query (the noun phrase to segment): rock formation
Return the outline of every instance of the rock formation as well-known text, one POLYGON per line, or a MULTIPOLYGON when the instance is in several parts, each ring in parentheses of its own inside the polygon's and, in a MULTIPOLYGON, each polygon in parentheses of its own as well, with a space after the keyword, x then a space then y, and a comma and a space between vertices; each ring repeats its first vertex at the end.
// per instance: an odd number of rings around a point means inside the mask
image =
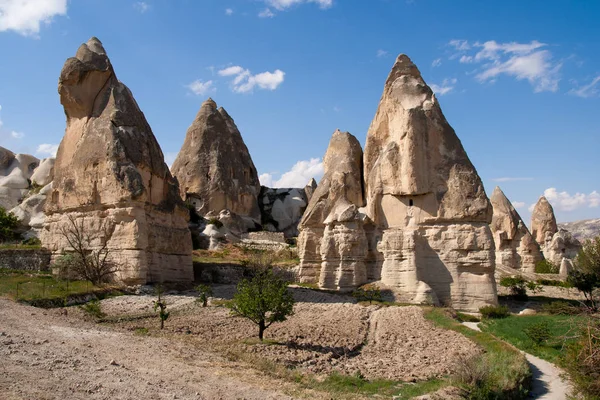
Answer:
POLYGON ((496 248, 496 265, 499 265, 526 272, 535 272, 535 264, 543 259, 539 245, 533 238, 517 211, 499 187, 496 187, 490 199, 493 207, 493 215, 491 225, 491 229, 494 235, 494 239, 496 248))
POLYGON ((299 275, 302 282, 318 283, 321 288, 341 290, 350 290, 367 281, 366 267, 364 262, 367 251, 367 240, 363 225, 364 216, 357 210, 364 205, 362 169, 362 149, 357 139, 349 133, 337 130, 332 136, 324 158, 324 175, 314 193, 299 225, 298 250, 301 261, 299 268, 299 275))
POLYGON ((562 267, 563 272, 569 269, 569 265, 562 262, 564 257, 570 260, 575 258, 582 247, 580 242, 567 230, 558 228, 553 208, 545 197, 542 195, 534 207, 531 222, 532 234, 541 247, 545 258, 557 267, 562 267))
POLYGON ((572 233, 575 238, 581 242, 592 239, 600 235, 600 218, 595 219, 582 220, 558 224, 558 227, 567 230, 572 233))
POLYGON ((245 222, 241 233, 253 228, 262 221, 257 198, 260 191, 260 185, 255 167, 240 133, 233 120, 222 107, 218 108, 213 99, 208 99, 202 105, 194 121, 187 131, 184 143, 171 169, 174 176, 178 179, 182 196, 188 203, 193 205, 199 215, 205 216, 211 213, 216 216, 223 210, 227 210, 241 217, 245 222))
POLYGON ((33 173, 40 163, 39 159, 31 155, 25 154, 15 154, 7 149, 0 147, 0 206, 8 210, 17 206, 28 193, 32 187, 31 180, 33 173))
POLYGON ((308 204, 308 197, 306 192, 306 188, 270 188, 262 186, 258 200, 261 213, 262 226, 263 230, 274 232, 283 232, 285 236, 289 238, 298 236, 298 225, 308 204))
POLYGON ((150 282, 192 280, 191 239, 187 224, 188 211, 180 197, 177 182, 172 176, 164 160, 162 152, 144 116, 129 89, 118 80, 106 52, 98 39, 92 38, 78 49, 76 56, 66 61, 61 72, 58 89, 67 119, 66 131, 56 157, 52 190, 46 202, 46 221, 41 236, 42 244, 53 252, 54 258, 70 248, 65 237, 61 232, 73 222, 83 224, 84 229, 96 239, 87 245, 93 248, 107 242, 111 260, 119 266, 118 278, 129 284, 150 282))
POLYGON ((377 112, 368 132, 364 158, 365 189, 367 198, 367 213, 376 228, 372 233, 379 253, 383 253, 383 263, 379 267, 377 257, 371 257, 369 269, 380 269, 381 282, 414 301, 431 288, 441 303, 451 305, 459 309, 478 310, 481 306, 497 302, 494 274, 495 255, 492 234, 489 226, 492 216, 492 210, 481 181, 456 134, 446 120, 432 91, 423 80, 419 71, 407 56, 400 54, 387 80, 377 112))

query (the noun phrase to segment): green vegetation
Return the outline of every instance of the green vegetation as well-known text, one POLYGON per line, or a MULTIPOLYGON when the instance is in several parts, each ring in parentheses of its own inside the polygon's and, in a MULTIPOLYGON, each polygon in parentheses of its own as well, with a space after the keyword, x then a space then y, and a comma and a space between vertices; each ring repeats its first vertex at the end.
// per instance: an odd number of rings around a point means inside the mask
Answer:
POLYGON ((83 305, 79 306, 85 313, 92 317, 96 319, 101 319, 105 317, 107 315, 102 311, 101 307, 101 303, 98 301, 100 300, 95 299, 83 305))
POLYGON ((487 333, 471 330, 450 317, 442 309, 434 308, 429 310, 425 313, 426 318, 443 328, 453 330, 462 334, 481 346, 486 352, 480 356, 461 364, 466 366, 466 371, 457 371, 454 380, 469 391, 469 399, 521 399, 527 397, 531 376, 531 372, 524 356, 509 345, 487 333))
POLYGON ((505 277, 501 278, 500 283, 501 286, 509 288, 511 296, 518 300, 527 300, 527 290, 529 290, 535 294, 539 292, 543 291, 542 286, 538 283, 532 281, 528 281, 521 276, 513 276, 511 277, 505 277))
POLYGON ((547 286, 551 286, 568 288, 572 288, 572 285, 565 281, 557 280, 543 279, 539 279, 535 281, 541 285, 547 286))
POLYGON ((544 274, 558 274, 559 272, 559 266, 556 265, 549 261, 545 259, 544 260, 538 261, 535 266, 535 273, 544 274))
POLYGON ((584 244, 574 263, 575 269, 568 274, 567 282, 583 293, 592 311, 597 311, 600 305, 595 293, 600 287, 600 235, 593 240, 587 240, 584 244))
POLYGON ((383 300, 381 292, 379 288, 373 285, 365 285, 353 291, 352 295, 358 302, 367 301, 371 304, 375 301, 376 302, 382 302, 383 300))
POLYGON ((0 207, 0 242, 2 243, 12 241, 19 240, 21 236, 16 230, 18 228, 19 222, 16 216, 12 213, 7 211, 2 207, 0 207))
POLYGON ((587 399, 600 399, 600 317, 596 316, 587 319, 586 323, 580 327, 577 340, 567 346, 566 353, 562 365, 568 372, 577 392, 587 399))
POLYGON ((480 312, 482 316, 482 319, 498 319, 505 318, 510 316, 510 312, 507 306, 497 305, 499 306, 487 306, 480 308, 480 312))
POLYGON ((456 315, 456 319, 460 322, 473 322, 477 323, 481 321, 480 320, 478 317, 472 315, 459 312, 457 312, 456 315))
POLYGON ((293 314, 294 299, 292 295, 287 289, 288 283, 273 273, 272 269, 267 268, 262 270, 257 271, 251 279, 244 279, 238 285, 231 307, 232 314, 246 318, 258 325, 259 329, 258 336, 261 341, 263 340, 264 331, 275 322, 281 322, 286 320, 288 316, 293 314))
POLYGON ((255 249, 240 245, 226 245, 220 250, 215 251, 209 250, 193 250, 193 260, 195 263, 208 264, 236 264, 246 268, 250 267, 254 263, 254 259, 258 256, 268 258, 273 266, 282 267, 290 267, 295 266, 299 263, 299 259, 295 253, 290 249, 286 249, 275 252, 271 251, 255 249))
POLYGON ((139 328, 135 328, 134 333, 137 336, 146 336, 149 334, 149 330, 145 327, 137 327, 139 328))
POLYGON ((583 310, 580 306, 567 301, 561 300, 543 304, 542 307, 543 312, 553 315, 577 315, 582 314, 583 310))
POLYGON ((208 220, 207 225, 214 225, 217 229, 221 229, 219 228, 223 227, 223 223, 217 218, 212 218, 208 220))
POLYGON ((583 321, 585 317, 558 315, 551 315, 535 314, 537 315, 516 316, 512 316, 502 319, 484 321, 480 326, 484 332, 488 332, 520 349, 551 362, 555 362, 559 361, 560 356, 565 354, 563 345, 571 343, 575 340, 576 332, 583 321), (530 327, 544 323, 546 324, 549 330, 549 336, 544 344, 536 346, 526 332, 530 327))
POLYGON ((551 337, 551 332, 547 321, 541 321, 541 322, 530 325, 523 329, 523 331, 529 339, 533 342, 535 346, 539 346, 546 343, 551 337))
POLYGON ((164 329, 164 323, 169 317, 170 313, 166 311, 167 307, 166 301, 164 301, 161 297, 163 290, 159 284, 156 288, 158 299, 153 302, 153 306, 154 312, 158 311, 158 315, 160 320, 160 330, 164 329))
POLYGON ((195 288, 199 295, 197 301, 198 301, 202 303, 202 307, 206 307, 208 302, 208 298, 212 296, 213 292, 211 287, 207 285, 199 285, 195 288))

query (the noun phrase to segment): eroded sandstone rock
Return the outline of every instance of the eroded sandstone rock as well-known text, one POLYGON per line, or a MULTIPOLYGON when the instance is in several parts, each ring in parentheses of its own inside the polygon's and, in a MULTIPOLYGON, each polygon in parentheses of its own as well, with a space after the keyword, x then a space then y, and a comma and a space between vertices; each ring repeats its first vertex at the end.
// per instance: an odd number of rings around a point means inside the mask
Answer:
POLYGON ((496 248, 496 265, 500 265, 525 272, 535 272, 535 264, 543 259, 542 253, 538 244, 533 238, 517 211, 499 187, 496 187, 490 199, 493 207, 493 215, 491 225, 491 229, 494 235, 494 240, 496 248))
POLYGON ((32 175, 40 163, 40 160, 33 156, 28 154, 15 154, 7 149, 0 147, 0 206, 8 210, 17 206, 28 193, 31 188, 31 181, 32 175))
POLYGON ((58 91, 67 119, 67 126, 55 160, 52 190, 46 202, 46 219, 41 236, 42 244, 53 252, 55 257, 70 247, 61 231, 72 220, 83 224, 85 231, 94 235, 93 248, 107 241, 112 260, 119 265, 118 278, 128 283, 192 280, 191 239, 187 224, 188 211, 180 197, 177 182, 172 176, 164 160, 163 154, 143 114, 129 89, 118 80, 100 40, 93 38, 78 48, 76 55, 66 61, 60 75, 58 91))
POLYGON ((543 248, 551 241, 554 234, 558 232, 557 224, 552 205, 548 201, 545 196, 541 196, 536 204, 532 213, 531 222, 531 233, 538 244, 543 248))
POLYGON ((246 232, 262 222, 257 200, 260 190, 260 185, 256 169, 240 133, 233 120, 222 107, 218 108, 211 98, 203 103, 187 132, 184 143, 170 170, 179 182, 182 197, 196 208, 199 215, 204 216, 210 212, 219 213, 223 210, 228 210, 246 219, 246 232))
POLYGON ((306 190, 309 186, 305 188, 270 188, 262 186, 259 199, 259 207, 261 211, 262 229, 274 232, 282 232, 287 237, 298 237, 298 225, 308 204, 308 200, 306 190))
POLYGON ((432 91, 426 84, 417 68, 406 55, 400 55, 387 79, 377 112, 368 132, 364 158, 365 191, 367 198, 366 212, 376 227, 372 234, 376 236, 377 250, 384 255, 380 273, 383 284, 393 288, 412 301, 416 300, 420 282, 426 283, 434 292, 439 301, 461 309, 476 310, 481 306, 497 302, 494 274, 495 255, 491 229, 492 209, 480 179, 455 132, 446 120, 432 91))

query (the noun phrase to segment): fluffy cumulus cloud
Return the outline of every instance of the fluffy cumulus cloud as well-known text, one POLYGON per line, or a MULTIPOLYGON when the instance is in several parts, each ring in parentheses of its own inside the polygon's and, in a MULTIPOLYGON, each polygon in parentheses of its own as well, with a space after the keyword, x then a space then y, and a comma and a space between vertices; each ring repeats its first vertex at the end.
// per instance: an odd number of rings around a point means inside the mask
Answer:
POLYGON ((584 98, 597 97, 600 93, 600 76, 596 76, 591 82, 587 84, 570 90, 569 93, 576 96, 584 98))
POLYGON ((475 76, 480 83, 494 82, 502 75, 528 81, 533 86, 535 93, 544 91, 557 92, 560 79, 559 73, 562 66, 561 62, 555 61, 552 54, 547 48, 547 44, 542 43, 535 40, 529 43, 519 43, 515 42, 499 43, 495 41, 478 42, 470 43, 465 40, 451 40, 448 44, 453 52, 449 59, 458 59, 461 64, 478 64, 475 76))
POLYGON ((430 86, 434 93, 439 96, 442 96, 451 92, 454 88, 457 82, 457 78, 448 79, 448 78, 443 80, 443 82, 439 85, 435 84, 431 84, 430 86))
POLYGON ((520 209, 524 207, 525 207, 526 203, 524 202, 517 201, 513 201, 512 204, 513 205, 515 209, 520 209))
POLYGON ((58 144, 40 144, 37 149, 36 152, 37 155, 55 157, 59 146, 58 144))
POLYGON ((249 70, 239 66, 232 66, 221 70, 217 72, 220 76, 232 78, 231 83, 232 90, 237 93, 246 93, 251 92, 256 88, 266 90, 275 90, 282 84, 285 78, 285 72, 278 69, 272 72, 264 72, 254 75, 249 70))
POLYGON ((389 54, 388 51, 382 50, 384 49, 379 49, 376 54, 378 58, 382 58, 387 56, 389 54))
POLYGON ((258 16, 261 18, 271 18, 275 17, 275 15, 271 10, 270 8, 265 8, 265 9, 259 12, 258 16))
POLYGON ((279 179, 276 179, 272 173, 264 173, 259 176, 260 183, 264 186, 278 188, 300 188, 305 186, 313 178, 318 181, 320 180, 324 172, 322 159, 317 158, 311 158, 313 159, 299 161, 288 171, 282 174, 279 179))
POLYGON ((582 208, 593 208, 600 207, 600 193, 597 191, 593 191, 588 194, 578 192, 572 195, 566 191, 560 192, 555 188, 549 188, 544 191, 544 195, 555 209, 563 211, 571 211, 582 208))
POLYGON ((36 36, 39 34, 42 24, 49 24, 55 16, 66 15, 67 9, 67 0, 0 0, 0 32, 5 31, 14 31, 25 36, 36 36))
POLYGON ((213 85, 213 81, 211 80, 204 82, 200 80, 196 80, 186 86, 191 92, 197 95, 204 95, 208 93, 216 91, 216 89, 213 85))

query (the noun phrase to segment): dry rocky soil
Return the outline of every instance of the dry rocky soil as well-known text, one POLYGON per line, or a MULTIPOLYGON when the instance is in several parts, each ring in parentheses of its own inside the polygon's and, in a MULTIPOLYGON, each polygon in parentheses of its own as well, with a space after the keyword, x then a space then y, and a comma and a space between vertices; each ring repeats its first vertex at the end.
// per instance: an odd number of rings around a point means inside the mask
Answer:
POLYGON ((0 299, 0 392, 3 399, 227 399, 331 398, 328 394, 305 388, 248 365, 254 363, 270 363, 295 367, 300 373, 311 374, 318 380, 335 371, 345 374, 360 374, 366 378, 383 378, 409 382, 449 374, 456 362, 480 351, 473 343, 460 334, 438 328, 425 319, 421 308, 372 306, 355 304, 352 298, 300 288, 293 289, 297 302, 294 315, 285 322, 274 325, 266 331, 266 345, 253 340, 258 330, 251 322, 231 315, 219 300, 231 298, 235 286, 215 286, 212 304, 205 308, 195 301, 194 293, 165 295, 171 314, 163 331, 158 330, 158 319, 152 314, 152 295, 122 296, 101 301, 108 322, 96 323, 77 307, 70 307, 66 316, 61 309, 43 310, 0 299))

